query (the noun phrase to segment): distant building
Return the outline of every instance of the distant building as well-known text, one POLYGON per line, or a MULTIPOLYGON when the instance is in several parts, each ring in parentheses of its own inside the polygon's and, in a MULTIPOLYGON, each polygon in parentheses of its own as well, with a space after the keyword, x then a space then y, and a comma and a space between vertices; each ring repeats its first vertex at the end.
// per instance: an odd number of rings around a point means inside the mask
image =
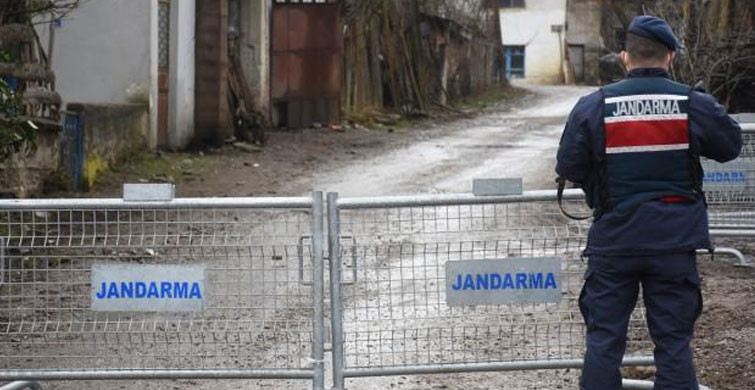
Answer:
POLYGON ((510 78, 522 78, 530 82, 544 84, 576 83, 597 84, 599 80, 599 61, 601 50, 601 2, 597 0, 498 0, 506 75, 510 78))
POLYGON ((601 2, 597 0, 567 0, 566 29, 566 37, 568 69, 567 80, 592 85, 598 85, 600 80, 599 61, 601 55, 602 46, 601 33, 601 25, 602 15, 601 2))
POLYGON ((499 0, 502 39, 506 73, 508 78, 522 78, 531 82, 545 84, 555 84, 564 82, 564 38, 566 19, 566 0, 499 0))

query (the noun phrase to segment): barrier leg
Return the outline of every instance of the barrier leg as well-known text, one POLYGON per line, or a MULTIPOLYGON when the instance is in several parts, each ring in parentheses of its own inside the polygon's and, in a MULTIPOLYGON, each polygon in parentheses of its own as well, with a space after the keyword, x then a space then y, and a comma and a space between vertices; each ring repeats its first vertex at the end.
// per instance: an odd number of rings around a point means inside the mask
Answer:
POLYGON ((313 349, 314 367, 313 390, 324 390, 324 307, 324 275, 323 252, 324 237, 323 228, 323 196, 322 192, 315 192, 313 195, 314 200, 312 210, 312 228, 313 236, 312 240, 313 260, 313 309, 313 349))
POLYGON ((333 376, 333 390, 342 390, 344 387, 343 356, 343 336, 341 283, 342 279, 341 274, 341 260, 340 233, 338 199, 338 193, 328 193, 327 198, 328 242, 329 246, 330 274, 331 300, 332 342, 333 376))
MULTIPOLYGON (((622 382, 622 390, 653 390, 655 384, 651 381, 635 380, 631 380, 625 379, 622 382)), ((711 390, 710 388, 700 385, 700 390, 711 390)))
MULTIPOLYGON (((735 248, 729 247, 716 247, 714 254, 729 254, 737 258, 738 262, 734 265, 737 267, 753 267, 753 265, 748 262, 746 258, 741 251, 735 248)), ((710 253, 705 250, 699 250, 698 253, 703 254, 710 253)))
POLYGON ((12 382, 1 387, 0 386, 0 390, 21 390, 25 389, 38 390, 43 390, 43 387, 39 384, 35 382, 21 381, 15 381, 17 382, 12 382))
POLYGON ((715 253, 723 253, 730 254, 734 256, 738 259, 738 263, 734 266, 741 267, 752 267, 753 265, 749 263, 745 257, 742 252, 735 248, 726 247, 716 248, 715 253))

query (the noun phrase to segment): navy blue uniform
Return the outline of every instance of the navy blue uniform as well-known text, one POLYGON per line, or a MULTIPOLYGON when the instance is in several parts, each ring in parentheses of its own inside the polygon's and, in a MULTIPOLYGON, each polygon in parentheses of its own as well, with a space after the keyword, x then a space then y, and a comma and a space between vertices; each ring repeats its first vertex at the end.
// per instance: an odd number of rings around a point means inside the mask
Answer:
POLYGON ((558 151, 556 172, 560 176, 580 185, 595 213, 585 252, 589 259, 580 305, 587 327, 587 349, 581 386, 585 390, 612 390, 621 388, 619 368, 624 351, 628 321, 642 284, 650 334, 656 346, 656 389, 698 389, 689 344, 692 338, 694 323, 702 308, 695 253, 695 249, 711 249, 705 201, 699 191, 703 173, 699 166, 698 155, 722 162, 737 158, 742 146, 740 127, 710 95, 692 91, 670 81, 667 72, 661 69, 640 68, 630 71, 627 80, 581 98, 570 115, 558 151), (638 99, 630 95, 649 93, 677 94, 651 108, 669 108, 671 115, 635 115, 641 117, 672 119, 661 127, 667 139, 659 141, 662 145, 635 145, 632 132, 647 133, 647 137, 657 137, 657 131, 620 117, 638 106, 606 104, 611 102, 638 99), (621 90, 630 97, 607 97, 607 91, 621 90), (666 181, 651 180, 655 173, 666 181), (615 128, 614 120, 627 121, 615 128), (674 120, 675 115, 685 120, 674 120))

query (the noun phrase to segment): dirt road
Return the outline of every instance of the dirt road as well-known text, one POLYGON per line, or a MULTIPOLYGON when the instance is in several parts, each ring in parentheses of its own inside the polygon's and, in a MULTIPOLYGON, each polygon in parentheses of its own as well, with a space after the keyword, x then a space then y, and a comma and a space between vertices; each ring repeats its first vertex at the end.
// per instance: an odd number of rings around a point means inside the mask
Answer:
POLYGON ((307 182, 311 187, 339 192, 343 196, 397 195, 404 194, 457 192, 471 192, 472 178, 523 178, 527 190, 552 188, 553 168, 555 164, 555 151, 568 114, 580 96, 592 92, 594 88, 560 86, 528 86, 533 95, 508 110, 500 104, 481 115, 448 123, 437 124, 426 130, 423 139, 401 148, 308 178, 302 178, 300 182, 307 182))
MULTIPOLYGON (((262 153, 248 154, 228 148, 209 152, 204 156, 181 154, 160 156, 157 167, 167 167, 172 173, 160 173, 158 178, 177 179, 179 196, 249 196, 298 195, 312 189, 340 192, 341 196, 358 196, 453 192, 469 192, 473 178, 492 177, 523 177, 526 190, 552 188, 554 155, 568 112, 580 96, 590 92, 592 87, 527 87, 531 94, 513 105, 509 102, 490 107, 482 113, 451 121, 432 119, 410 129, 371 131, 353 128, 341 134, 325 129, 272 134, 269 144, 262 153)), ((706 307, 695 346, 700 362, 702 382, 717 389, 751 388, 753 384, 755 341, 752 287, 755 271, 730 268, 729 264, 702 262, 701 266, 706 282, 706 307)), ((415 376, 348 380, 348 388, 379 389, 438 389, 461 390, 503 388, 531 389, 524 383, 560 386, 575 387, 576 372, 561 371, 554 380, 552 372, 511 374, 492 373, 461 375, 415 376)), ((121 388, 126 389, 229 389, 238 387, 272 389, 309 389, 306 382, 234 381, 182 381, 132 382, 50 383, 46 388, 59 389, 121 388)), ((94 194, 99 196, 118 195, 120 181, 153 180, 156 173, 142 168, 112 176, 94 194)), ((398 258, 400 264, 405 261, 415 264, 408 258, 398 258)), ((746 254, 753 255, 751 246, 746 254)))

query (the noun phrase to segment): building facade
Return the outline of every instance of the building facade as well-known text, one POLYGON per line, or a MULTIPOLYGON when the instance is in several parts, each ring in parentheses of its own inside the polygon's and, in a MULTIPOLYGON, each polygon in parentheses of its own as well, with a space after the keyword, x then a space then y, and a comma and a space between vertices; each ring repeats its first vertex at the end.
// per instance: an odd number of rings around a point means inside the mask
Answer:
POLYGON ((600 72, 599 65, 602 48, 601 29, 602 13, 601 2, 596 0, 567 0, 566 29, 566 58, 568 65, 567 81, 592 85, 598 85, 600 81, 600 72))
POLYGON ((522 78, 529 82, 544 84, 575 83, 595 85, 599 83, 599 59, 603 50, 601 37, 602 15, 601 0, 497 0, 499 5, 505 70, 508 78, 522 78))
MULTIPOLYGON (((63 19, 56 22, 53 31, 54 50, 52 64, 57 80, 57 90, 62 97, 64 106, 69 103, 123 104, 143 103, 147 105, 149 116, 149 128, 144 131, 149 147, 181 148, 186 146, 193 136, 194 88, 194 41, 195 9, 193 1, 131 0, 99 0, 83 3, 63 19)), ((44 48, 50 40, 50 30, 41 24, 38 30, 44 48)))
POLYGON ((566 0, 499 0, 500 21, 506 73, 508 78, 522 78, 529 82, 543 84, 554 84, 563 83, 565 75, 565 64, 564 43, 566 23, 566 0))

